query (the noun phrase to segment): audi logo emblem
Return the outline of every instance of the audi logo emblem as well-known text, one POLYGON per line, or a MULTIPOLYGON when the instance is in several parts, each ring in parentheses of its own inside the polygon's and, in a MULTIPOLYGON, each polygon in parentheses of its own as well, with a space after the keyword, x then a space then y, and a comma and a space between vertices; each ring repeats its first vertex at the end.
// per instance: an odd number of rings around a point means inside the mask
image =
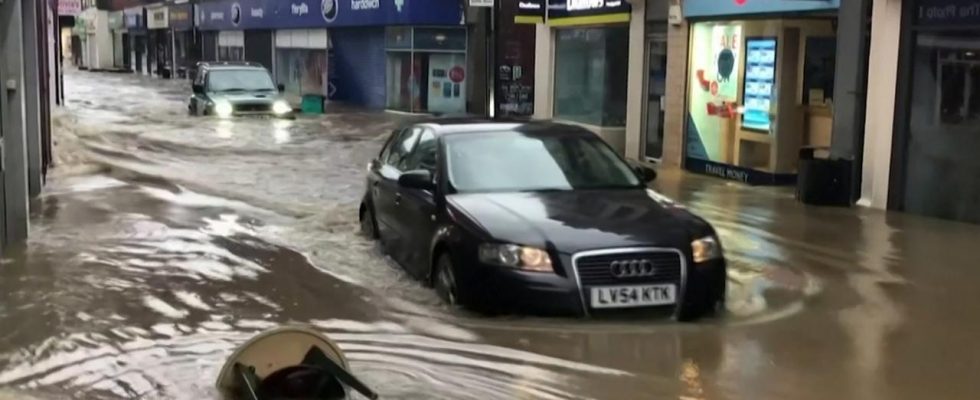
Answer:
POLYGON ((610 271, 613 276, 619 278, 642 277, 648 277, 656 275, 656 268, 652 261, 645 259, 643 260, 624 260, 614 261, 610 263, 610 271))

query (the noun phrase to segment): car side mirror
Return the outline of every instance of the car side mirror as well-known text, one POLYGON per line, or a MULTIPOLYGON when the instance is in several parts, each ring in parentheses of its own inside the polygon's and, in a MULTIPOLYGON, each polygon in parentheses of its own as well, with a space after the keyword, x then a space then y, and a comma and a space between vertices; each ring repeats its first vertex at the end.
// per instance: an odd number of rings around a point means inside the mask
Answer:
POLYGON ((193 93, 199 94, 204 93, 204 90, 203 85, 197 84, 192 84, 192 89, 193 93))
POLYGON ((285 87, 284 84, 281 83, 277 85, 277 90, 281 93, 285 91, 285 87))
POLYGON ((426 170, 411 170, 413 171, 408 171, 400 175, 398 182, 399 186, 407 188, 431 191, 435 189, 435 184, 433 181, 433 177, 430 171, 426 170))
POLYGON ((644 182, 648 183, 654 181, 657 177, 657 173, 654 169, 644 165, 638 165, 634 167, 638 175, 644 182))

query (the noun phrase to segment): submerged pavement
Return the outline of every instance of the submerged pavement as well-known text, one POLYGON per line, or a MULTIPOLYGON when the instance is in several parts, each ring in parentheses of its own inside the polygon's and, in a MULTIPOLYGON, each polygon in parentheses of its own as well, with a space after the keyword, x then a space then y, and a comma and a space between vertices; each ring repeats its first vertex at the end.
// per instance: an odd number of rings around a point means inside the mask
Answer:
POLYGON ((349 110, 316 118, 281 121, 254 119, 224 121, 186 117, 187 84, 132 76, 73 72, 66 77, 68 104, 56 121, 57 167, 44 195, 33 205, 33 233, 27 246, 7 254, 0 268, 0 387, 41 397, 218 399, 212 385, 221 364, 234 347, 265 328, 292 322, 310 323, 337 340, 352 360, 354 371, 386 398, 433 399, 591 398, 602 399, 672 398, 685 399, 972 399, 980 397, 980 349, 972 341, 980 330, 979 293, 974 287, 980 276, 980 256, 970 250, 980 242, 980 227, 871 210, 803 207, 785 189, 745 186, 666 169, 652 186, 713 222, 721 235, 731 265, 728 309, 721 317, 687 325, 667 320, 606 320, 485 317, 443 307, 431 292, 410 279, 357 233, 356 212, 366 163, 379 149, 384 135, 410 117, 349 110))

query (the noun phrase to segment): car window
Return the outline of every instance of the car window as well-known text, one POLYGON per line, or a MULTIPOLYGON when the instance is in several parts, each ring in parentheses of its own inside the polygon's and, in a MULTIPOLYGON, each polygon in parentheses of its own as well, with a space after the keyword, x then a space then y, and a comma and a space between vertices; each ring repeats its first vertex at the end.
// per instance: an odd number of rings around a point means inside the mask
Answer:
POLYGON ((263 69, 254 68, 244 69, 220 69, 210 71, 208 75, 208 90, 214 92, 233 91, 276 90, 269 73, 263 69))
POLYGON ((403 171, 422 169, 435 173, 436 169, 437 140, 432 131, 426 129, 422 134, 413 152, 405 161, 402 166, 403 171))
POLYGON ((407 158, 411 153, 415 146, 422 132, 422 128, 414 127, 403 131, 399 137, 391 144, 391 148, 389 153, 385 160, 386 164, 402 171, 403 166, 407 158))
POLYGON ((194 84, 199 85, 204 85, 206 74, 207 76, 207 72, 208 71, 204 70, 198 73, 195 80, 194 84))
POLYGON ((390 154, 394 143, 404 130, 394 130, 386 141, 383 148, 380 153, 378 159, 383 162, 386 162, 390 154))
POLYGON ((446 139, 446 160, 449 182, 460 192, 526 191, 629 188, 641 187, 641 183, 631 168, 597 137, 581 135, 537 135, 514 131, 480 134, 457 135, 446 139))

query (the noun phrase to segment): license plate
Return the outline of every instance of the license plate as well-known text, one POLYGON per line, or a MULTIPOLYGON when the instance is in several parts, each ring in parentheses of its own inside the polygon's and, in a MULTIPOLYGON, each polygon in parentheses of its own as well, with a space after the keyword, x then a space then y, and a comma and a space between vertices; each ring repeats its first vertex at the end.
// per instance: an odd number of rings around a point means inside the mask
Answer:
POLYGON ((617 286, 597 287, 591 288, 591 304, 593 308, 619 308, 653 306, 676 304, 676 285, 670 284, 659 284, 657 285, 617 286))

